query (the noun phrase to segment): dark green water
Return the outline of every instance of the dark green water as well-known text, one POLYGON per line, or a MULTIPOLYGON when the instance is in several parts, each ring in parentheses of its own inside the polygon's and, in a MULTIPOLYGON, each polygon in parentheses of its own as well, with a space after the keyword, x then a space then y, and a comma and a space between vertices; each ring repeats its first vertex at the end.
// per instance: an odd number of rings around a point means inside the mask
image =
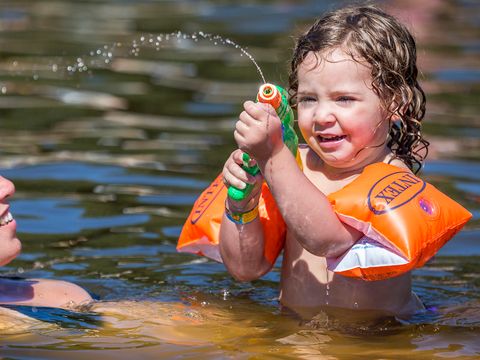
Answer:
POLYGON ((235 41, 255 58, 268 81, 286 85, 288 60, 293 44, 292 37, 335 2, 321 1, 119 1, 1 1, 0 5, 0 174, 14 181, 18 190, 11 204, 23 245, 23 255, 1 270, 6 275, 64 279, 84 286, 102 302, 96 311, 67 312, 62 310, 22 308, 17 309, 44 322, 1 335, 0 356, 17 359, 138 358, 218 358, 393 359, 407 356, 414 359, 479 358, 480 309, 478 267, 480 256, 480 121, 479 4, 475 1, 384 1, 395 13, 404 18, 418 38, 419 61, 429 102, 424 129, 433 146, 422 176, 468 208, 475 217, 427 266, 414 272, 414 288, 430 310, 414 318, 410 324, 385 324, 374 328, 333 322, 322 318, 307 324, 280 313, 277 300, 278 268, 254 283, 237 284, 219 264, 174 251, 177 237, 194 200, 219 171, 234 146, 232 130, 243 101, 254 95, 262 79, 252 62, 235 47, 216 41, 174 38, 155 43, 156 36, 180 30, 184 35, 202 31, 235 41))

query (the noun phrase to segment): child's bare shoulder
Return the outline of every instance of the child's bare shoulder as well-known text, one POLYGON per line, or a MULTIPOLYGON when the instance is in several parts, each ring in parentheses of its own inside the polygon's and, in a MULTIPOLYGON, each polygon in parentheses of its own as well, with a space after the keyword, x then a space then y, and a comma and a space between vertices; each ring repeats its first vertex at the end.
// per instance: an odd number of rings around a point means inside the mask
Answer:
POLYGON ((390 158, 392 159, 387 159, 387 161, 386 161, 388 164, 396 166, 400 168, 406 169, 410 171, 410 169, 401 159, 395 158, 390 158))

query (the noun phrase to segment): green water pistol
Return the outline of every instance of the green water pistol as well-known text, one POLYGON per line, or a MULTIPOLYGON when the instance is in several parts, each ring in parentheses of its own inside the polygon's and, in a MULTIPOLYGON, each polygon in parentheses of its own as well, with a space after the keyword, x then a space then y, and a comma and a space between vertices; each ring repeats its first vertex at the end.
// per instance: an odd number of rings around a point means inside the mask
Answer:
MULTIPOLYGON (((282 87, 267 83, 260 86, 257 96, 256 101, 271 104, 274 108, 282 123, 282 129, 283 141, 295 157, 297 156, 298 146, 298 138, 294 129, 294 114, 288 102, 288 93, 282 87)), ((247 184, 244 189, 239 189, 232 186, 228 188, 228 196, 233 200, 240 201, 246 198, 250 193, 252 191, 253 185, 247 184)), ((250 174, 254 176, 260 171, 257 165, 249 166, 250 156, 245 152, 242 159, 243 163, 243 169, 250 174)))

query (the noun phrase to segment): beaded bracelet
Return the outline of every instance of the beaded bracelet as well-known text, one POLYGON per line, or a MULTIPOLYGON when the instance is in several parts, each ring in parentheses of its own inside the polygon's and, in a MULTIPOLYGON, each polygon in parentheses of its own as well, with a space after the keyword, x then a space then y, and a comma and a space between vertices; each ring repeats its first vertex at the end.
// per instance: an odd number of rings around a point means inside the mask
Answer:
POLYGON ((225 208, 225 212, 228 219, 234 223, 243 225, 251 222, 256 218, 257 218, 259 214, 259 210, 257 205, 253 209, 246 212, 233 212, 226 207, 225 208))

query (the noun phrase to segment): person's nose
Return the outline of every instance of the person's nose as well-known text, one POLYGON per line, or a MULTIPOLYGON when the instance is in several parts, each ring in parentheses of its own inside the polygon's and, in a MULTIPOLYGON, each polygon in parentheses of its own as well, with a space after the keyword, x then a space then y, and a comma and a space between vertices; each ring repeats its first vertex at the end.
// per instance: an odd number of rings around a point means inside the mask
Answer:
POLYGON ((332 108, 326 104, 319 104, 315 110, 314 117, 314 122, 316 127, 323 128, 327 127, 332 124, 336 122, 336 117, 334 113, 332 108))
POLYGON ((0 176, 0 201, 4 201, 7 197, 12 197, 15 192, 15 187, 13 183, 9 180, 5 178, 0 176))

